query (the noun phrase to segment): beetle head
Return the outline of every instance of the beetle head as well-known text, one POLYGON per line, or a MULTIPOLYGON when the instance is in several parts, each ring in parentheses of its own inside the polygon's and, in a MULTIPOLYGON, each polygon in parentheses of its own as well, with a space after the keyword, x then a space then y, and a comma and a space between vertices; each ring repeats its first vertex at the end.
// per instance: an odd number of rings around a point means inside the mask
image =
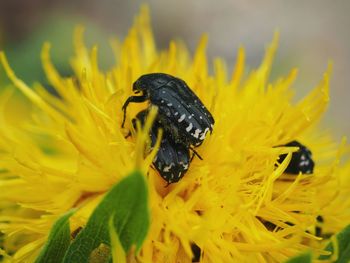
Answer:
POLYGON ((143 75, 136 80, 133 85, 133 91, 136 93, 144 92, 148 93, 150 90, 154 90, 159 88, 163 86, 170 81, 173 77, 167 74, 161 73, 149 73, 151 74, 147 74, 143 75))

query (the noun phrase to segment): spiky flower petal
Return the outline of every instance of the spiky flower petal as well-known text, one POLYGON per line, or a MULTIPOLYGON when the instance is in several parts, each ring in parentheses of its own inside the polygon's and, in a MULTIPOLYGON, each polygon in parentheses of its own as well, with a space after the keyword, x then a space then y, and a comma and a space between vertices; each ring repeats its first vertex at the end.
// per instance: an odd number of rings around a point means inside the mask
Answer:
POLYGON ((349 179, 350 163, 342 165, 340 161, 345 152, 345 143, 335 144, 330 136, 318 128, 317 124, 328 104, 329 69, 319 84, 301 101, 294 103, 292 85, 298 73, 294 68, 287 76, 270 83, 269 75, 278 40, 277 33, 260 66, 246 75, 244 48, 239 49, 235 69, 229 74, 222 59, 214 60, 214 72, 210 72, 205 52, 206 38, 201 39, 193 58, 181 42, 171 42, 168 49, 160 51, 156 49, 149 23, 148 11, 144 8, 125 40, 112 42, 116 63, 111 70, 104 72, 99 70, 97 48, 88 49, 83 43, 82 30, 78 28, 74 40, 76 53, 71 62, 76 75, 68 78, 61 77, 50 60, 50 45, 45 43, 42 53, 42 62, 48 79, 58 95, 49 94, 39 83, 32 89, 15 76, 2 52, 0 56, 1 61, 14 86, 24 94, 26 98, 16 95, 12 89, 2 91, 0 105, 0 196, 1 203, 0 228, 5 237, 1 254, 11 254, 13 262, 30 262, 34 260, 47 237, 50 228, 57 217, 73 207, 79 207, 78 212, 71 218, 72 232, 79 227, 83 227, 104 193, 137 165, 147 172, 152 222, 147 238, 138 257, 140 262, 190 262, 193 255, 191 247, 195 244, 201 251, 201 262, 281 262, 306 249, 312 249, 316 254, 322 254, 323 240, 315 235, 318 217, 323 216, 322 231, 326 234, 336 233, 350 221, 349 179), (204 160, 194 159, 189 170, 181 181, 168 187, 156 171, 150 168, 155 152, 144 158, 144 142, 147 136, 145 132, 131 138, 124 138, 132 126, 130 121, 145 105, 131 105, 128 114, 126 129, 121 128, 123 102, 132 94, 132 84, 140 75, 151 72, 165 72, 185 80, 212 113, 216 121, 214 131, 197 150, 204 160), (313 175, 288 175, 284 172, 296 147, 278 147, 294 140, 300 140, 312 150, 316 165, 313 175), (277 161, 281 154, 288 154, 280 165, 277 161))

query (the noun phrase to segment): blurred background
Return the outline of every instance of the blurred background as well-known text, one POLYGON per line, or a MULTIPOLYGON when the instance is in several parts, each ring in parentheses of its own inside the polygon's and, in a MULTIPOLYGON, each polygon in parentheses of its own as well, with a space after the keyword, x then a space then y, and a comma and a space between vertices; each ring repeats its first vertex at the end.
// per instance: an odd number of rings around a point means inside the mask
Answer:
MULTIPOLYGON (((177 38, 183 39, 190 49, 194 49, 202 33, 208 33, 209 37, 208 56, 212 58, 219 56, 226 59, 230 68, 234 64, 237 48, 242 44, 246 47, 248 64, 250 68, 257 66, 261 60, 266 44, 270 42, 276 28, 280 31, 280 45, 271 77, 286 73, 293 67, 299 67, 299 76, 295 86, 299 98, 304 95, 321 80, 329 60, 335 62, 331 82, 331 105, 323 123, 325 127, 333 130, 339 139, 342 135, 350 136, 350 102, 350 91, 348 85, 350 78, 350 20, 349 15, 350 1, 338 0, 283 1, 275 0, 257 1, 229 0, 212 1, 208 0, 180 0, 174 1, 152 0, 147 1, 97 0, 0 0, 0 48, 5 49, 11 64, 19 76, 30 84, 35 81, 46 81, 41 68, 40 59, 40 51, 44 40, 52 42, 52 58, 62 74, 70 75, 69 58, 73 54, 72 43, 72 33, 75 25, 80 24, 85 25, 88 43, 97 43, 100 50, 100 66, 107 69, 112 64, 108 42, 111 36, 124 37, 133 21, 133 17, 137 14, 142 3, 147 3, 150 8, 154 32, 158 48, 167 48, 170 39, 177 38)), ((0 70, 0 83, 3 87, 8 81, 0 70)))

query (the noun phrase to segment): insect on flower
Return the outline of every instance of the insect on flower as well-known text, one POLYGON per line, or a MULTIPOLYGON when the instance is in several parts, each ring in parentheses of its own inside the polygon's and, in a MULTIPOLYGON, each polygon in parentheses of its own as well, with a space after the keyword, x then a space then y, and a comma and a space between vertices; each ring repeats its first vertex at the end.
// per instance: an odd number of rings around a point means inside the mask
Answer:
MULTIPOLYGON (((184 176, 188 169, 191 159, 190 155, 189 148, 182 144, 174 142, 171 136, 165 131, 164 131, 160 146, 156 156, 153 162, 154 166, 164 180, 166 180, 169 184, 177 182, 184 176)), ((157 118, 152 127, 150 132, 151 146, 152 148, 156 143, 158 130, 163 126, 157 118)), ((136 118, 132 120, 134 126, 136 129, 136 121, 139 120, 143 126, 148 112, 147 110, 143 110, 137 114, 136 118)))
POLYGON ((153 73, 144 75, 134 82, 133 87, 133 91, 137 94, 142 92, 142 96, 131 96, 127 99, 122 108, 124 115, 122 127, 124 127, 127 106, 131 103, 140 103, 149 100, 151 104, 158 107, 158 118, 162 123, 164 128, 176 143, 180 143, 188 146, 191 145, 197 146, 201 145, 208 132, 213 130, 214 120, 211 114, 183 80, 167 74, 161 73, 153 73))
MULTIPOLYGON (((303 173, 304 174, 312 174, 313 172, 314 166, 315 164, 312 158, 312 154, 310 150, 308 148, 297 141, 294 140, 282 146, 297 147, 299 147, 299 150, 293 153, 292 156, 291 160, 285 171, 286 173, 293 174, 299 174, 299 172, 303 173)), ((282 154, 277 162, 282 163, 283 161, 287 156, 286 154, 282 154)))
MULTIPOLYGON (((50 247, 54 260, 59 261, 53 245, 60 241, 52 238, 51 229, 56 230, 55 221, 69 210, 79 208, 63 228, 69 246, 69 229, 73 245, 84 232, 78 233, 80 228, 89 225, 89 216, 95 213, 100 217, 112 219, 108 210, 96 209, 110 192, 133 169, 140 169, 157 180, 147 180, 147 198, 140 198, 139 187, 128 187, 120 199, 110 199, 131 218, 118 242, 132 248, 126 257, 128 262, 285 262, 287 258, 309 250, 315 259, 325 254, 324 244, 333 240, 329 237, 344 228, 350 221, 349 175, 350 165, 344 143, 336 150, 331 136, 318 130, 317 124, 329 103, 330 67, 325 73, 321 81, 308 95, 298 102, 294 102, 292 84, 296 76, 296 69, 274 81, 270 79, 271 68, 278 41, 278 34, 267 48, 261 66, 252 70, 247 69, 244 48, 239 49, 235 66, 229 79, 224 59, 217 60, 214 70, 209 66, 205 48, 206 38, 201 40, 194 54, 190 54, 183 43, 174 40, 165 50, 157 50, 153 36, 148 12, 144 9, 124 41, 113 41, 113 50, 118 58, 108 72, 99 68, 96 48, 90 49, 84 45, 82 30, 78 30, 74 43, 75 51, 71 59, 74 72, 70 78, 61 77, 50 58, 49 45, 44 45, 42 56, 43 64, 48 80, 61 99, 37 85, 33 89, 15 75, 4 53, 0 52, 0 68, 5 71, 13 85, 0 88, 0 233, 0 261, 16 263, 44 261, 36 258, 50 247), (215 131, 219 136, 211 137, 201 149, 206 161, 199 162, 197 167, 190 162, 191 150, 188 142, 205 135, 205 129, 211 130, 214 121, 203 112, 202 105, 179 79, 163 74, 152 74, 141 77, 144 91, 135 82, 135 93, 125 102, 124 111, 130 102, 144 101, 161 110, 153 123, 164 128, 166 151, 155 161, 164 160, 159 173, 167 179, 172 176, 163 170, 168 161, 176 163, 169 168, 178 178, 183 177, 177 187, 162 188, 164 183, 156 169, 148 169, 156 153, 144 153, 145 146, 151 146, 152 127, 146 127, 137 133, 135 144, 124 139, 125 130, 117 127, 122 107, 118 96, 132 91, 129 82, 131 74, 139 71, 140 76, 148 72, 151 66, 162 72, 176 68, 176 73, 202 84, 194 89, 204 103, 215 100, 215 131), (303 138, 302 143, 308 145, 313 141, 312 152, 319 169, 314 169, 314 176, 297 176, 296 180, 282 175, 282 169, 274 169, 277 151, 271 145, 272 141, 286 137, 303 138), (201 133, 191 128, 190 133, 185 130, 193 118, 198 121, 202 118, 204 123, 200 123, 201 133), (133 223, 147 218, 150 226, 134 229, 133 223), (130 198, 138 203, 119 207, 120 201, 130 198), (147 232, 146 240, 134 235, 138 229, 147 232), (180 166, 180 160, 185 160, 191 168, 180 166), (187 139, 176 139, 176 130, 187 139), (182 125, 175 130, 168 125, 182 125), (182 111, 175 111, 179 105, 182 111)), ((92 228, 98 235, 81 240, 84 246, 108 239, 109 226, 102 220, 92 228)), ((107 246, 103 245, 91 251, 76 250, 75 257, 102 253, 107 246)), ((116 246, 111 242, 109 253, 123 259, 116 246)), ((132 128, 131 120, 143 109, 138 109, 132 116, 128 116, 128 128, 132 128)), ((300 157, 296 163, 307 167, 307 162, 300 157)), ((297 152, 287 157, 301 156, 297 152)), ((282 147, 280 142, 274 146, 282 147)))

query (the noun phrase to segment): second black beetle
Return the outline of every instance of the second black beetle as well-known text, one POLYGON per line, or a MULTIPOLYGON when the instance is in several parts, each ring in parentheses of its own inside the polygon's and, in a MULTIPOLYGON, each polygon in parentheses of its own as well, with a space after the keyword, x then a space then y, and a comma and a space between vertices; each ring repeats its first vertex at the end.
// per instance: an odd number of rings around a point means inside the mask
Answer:
POLYGON ((197 146, 201 145, 207 134, 213 130, 214 120, 211 114, 196 95, 192 91, 183 80, 167 74, 161 73, 154 73, 144 75, 134 82, 133 86, 133 90, 136 94, 141 93, 141 96, 132 96, 127 99, 122 108, 124 112, 122 127, 124 126, 127 106, 131 103, 140 103, 149 100, 151 104, 158 107, 158 118, 162 123, 164 128, 176 143, 180 143, 187 146, 197 146))
MULTIPOLYGON (((190 153, 188 147, 182 144, 174 142, 174 141, 165 130, 162 138, 159 149, 153 161, 154 166, 164 180, 169 184, 177 182, 184 176, 188 169, 191 161, 190 153)), ((158 119, 156 119, 150 131, 150 135, 151 147, 154 147, 157 139, 157 135, 158 131, 162 126, 158 119)), ((136 120, 140 121, 143 126, 148 112, 149 111, 145 110, 138 113, 135 119, 133 119, 133 125, 136 129, 136 120)))
MULTIPOLYGON (((312 174, 314 169, 315 164, 312 158, 312 154, 310 150, 304 145, 299 142, 294 140, 282 146, 293 147, 299 147, 299 150, 293 153, 292 156, 291 160, 285 171, 286 173, 293 174, 299 174, 299 172, 303 173, 304 174, 312 174)), ((286 158, 287 154, 281 154, 278 161, 281 164, 285 158, 286 158)))

